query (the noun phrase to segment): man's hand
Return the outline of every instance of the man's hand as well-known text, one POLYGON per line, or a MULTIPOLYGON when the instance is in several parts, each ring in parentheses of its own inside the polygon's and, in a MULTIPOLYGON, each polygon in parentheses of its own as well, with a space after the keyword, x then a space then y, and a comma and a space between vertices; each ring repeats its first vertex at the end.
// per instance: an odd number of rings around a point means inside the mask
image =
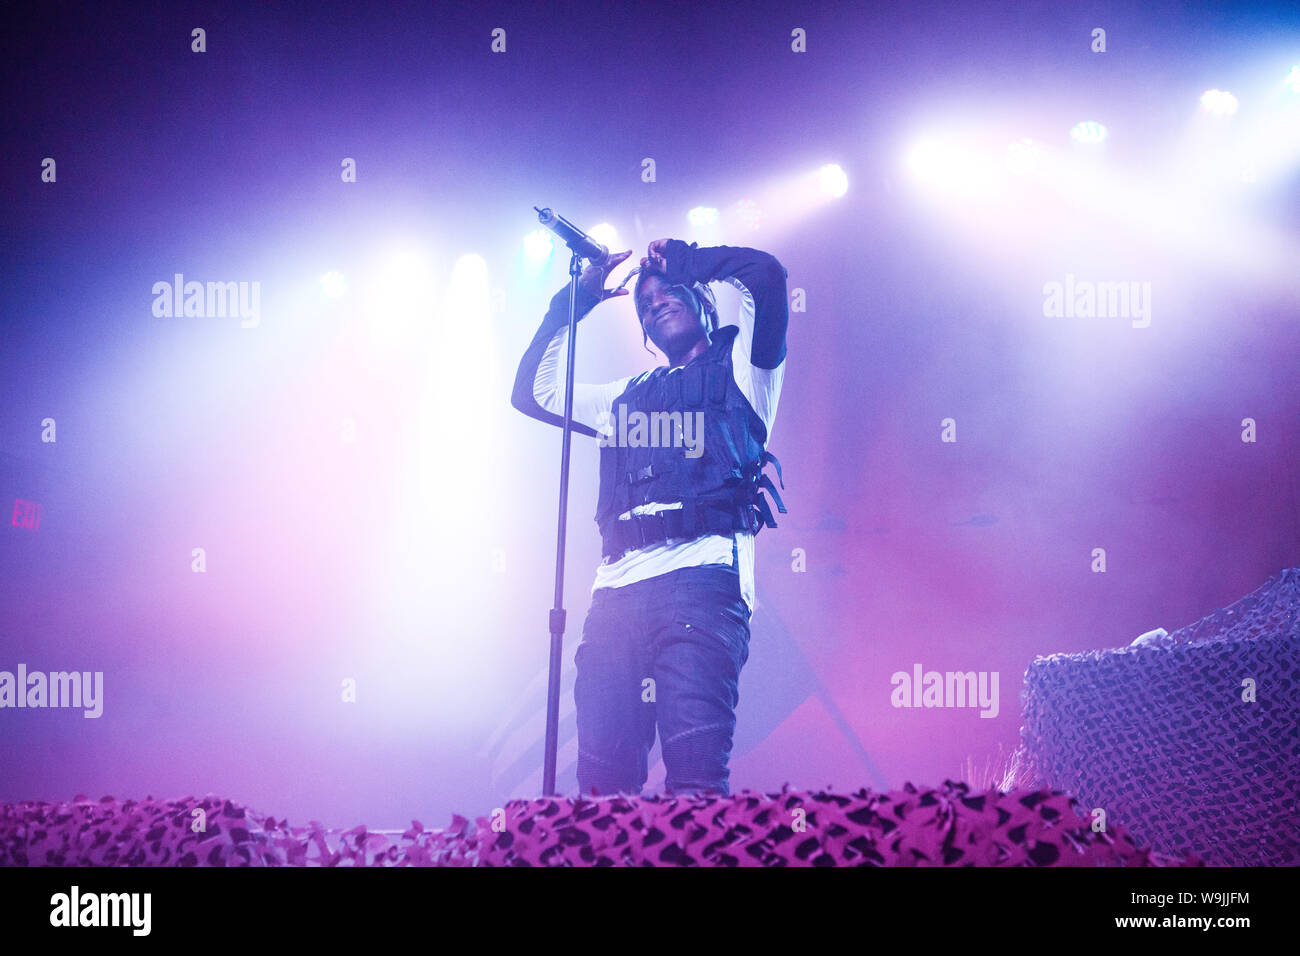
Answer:
POLYGON ((665 274, 667 270, 666 255, 667 244, 672 240, 669 239, 656 239, 649 243, 646 257, 642 258, 640 264, 642 270, 650 273, 665 274))
POLYGON ((580 287, 602 302, 609 298, 630 294, 628 289, 622 288, 611 290, 605 288, 605 283, 610 272, 633 253, 630 249, 625 252, 610 254, 603 265, 589 264, 583 271, 578 281, 580 287))

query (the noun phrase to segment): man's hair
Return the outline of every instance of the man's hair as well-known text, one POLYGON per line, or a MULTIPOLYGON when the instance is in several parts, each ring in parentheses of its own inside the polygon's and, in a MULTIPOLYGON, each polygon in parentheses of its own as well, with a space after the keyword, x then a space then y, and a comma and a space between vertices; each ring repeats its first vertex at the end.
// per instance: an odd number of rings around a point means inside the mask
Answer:
MULTIPOLYGON (((720 323, 716 301, 707 283, 695 282, 690 284, 671 284, 669 288, 675 288, 685 291, 685 295, 696 315, 705 319, 710 334, 716 332, 720 323)), ((660 273, 641 270, 633 288, 633 306, 640 321, 641 315, 638 305, 643 284, 652 274, 664 282, 664 276, 660 273)), ((646 345, 648 335, 643 326, 643 346, 649 351, 646 345)))

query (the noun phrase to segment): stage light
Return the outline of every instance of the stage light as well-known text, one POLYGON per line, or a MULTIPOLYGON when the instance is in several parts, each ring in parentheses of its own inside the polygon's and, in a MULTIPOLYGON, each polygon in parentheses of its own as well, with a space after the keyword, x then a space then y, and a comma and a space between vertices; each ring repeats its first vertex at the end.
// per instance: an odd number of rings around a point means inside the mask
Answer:
POLYGON ((588 233, 594 240, 612 250, 618 238, 617 230, 608 223, 601 223, 591 228, 588 233))
POLYGON ((945 151, 936 141, 924 140, 913 145, 906 155, 905 164, 915 178, 925 181, 937 181, 944 175, 949 165, 945 151))
MULTIPOLYGON (((491 404, 497 389, 494 338, 492 334, 490 275, 485 258, 476 254, 464 254, 455 262, 436 324, 438 345, 431 356, 429 387, 432 401, 428 408, 429 438, 436 438, 428 448, 435 456, 453 448, 461 454, 476 458, 491 445, 493 438, 485 433, 482 417, 475 414, 451 414, 452 409, 481 409, 491 404)), ((475 487, 479 493, 485 490, 481 484, 475 487)))
POLYGON ((840 198, 847 192, 848 180, 846 173, 838 164, 826 164, 821 167, 819 171, 820 186, 823 194, 832 198, 840 198))
POLYGON ((401 348, 433 316, 437 289, 435 255, 423 243, 408 241, 390 247, 383 252, 380 262, 365 285, 367 293, 363 298, 372 338, 377 345, 401 348))
POLYGON ((968 209, 993 204, 1003 209, 1003 216, 1024 189, 1014 178, 1014 173, 1038 169, 1038 144, 1024 139, 1009 148, 997 133, 973 128, 949 128, 928 133, 913 142, 903 156, 902 163, 910 179, 922 190, 948 202, 958 201, 968 209))
POLYGON ((525 253, 529 260, 540 261, 547 259, 552 253, 553 245, 552 234, 548 230, 539 228, 531 231, 524 238, 525 253))
POLYGON ((1070 136, 1074 141, 1084 145, 1099 145, 1108 137, 1108 130, 1103 124, 1093 121, 1084 121, 1075 125, 1070 132, 1070 136))
POLYGON ((346 293, 348 287, 345 276, 337 270, 331 270, 320 277, 321 285, 325 295, 333 300, 339 298, 346 293))
POLYGON ((1257 122, 1247 129, 1234 131, 1233 151, 1228 159, 1234 163, 1241 173, 1242 182, 1275 185, 1293 176, 1300 161, 1300 124, 1295 115, 1300 103, 1289 103, 1269 114, 1257 117, 1257 122))
POLYGON ((1204 91, 1200 100, 1201 107, 1212 115, 1224 117, 1234 115, 1238 108, 1238 102, 1235 96, 1228 92, 1216 89, 1204 91))
POLYGON ((988 198, 998 194, 1001 188, 1002 173, 988 157, 969 143, 949 138, 926 138, 915 143, 905 156, 905 165, 914 179, 932 191, 974 198, 988 198))
POLYGON ((735 210, 741 224, 752 231, 759 227, 762 216, 761 211, 755 201, 751 199, 742 199, 736 203, 735 210))
POLYGON ((1284 82, 1290 92, 1295 93, 1300 93, 1300 65, 1293 65, 1284 82))
POLYGON ((719 214, 719 210, 714 207, 697 206, 688 211, 688 222, 693 226, 702 226, 715 224, 718 220, 719 214))
POLYGON ((453 268, 453 275, 451 285, 451 294, 456 295, 464 285, 475 289, 479 285, 486 287, 488 269, 486 262, 482 256, 475 254, 465 254, 458 258, 453 268))
POLYGON ((1040 171, 1043 163, 1043 149, 1039 143, 1029 138, 1022 138, 1009 144, 1006 153, 1006 166, 1013 174, 1024 175, 1040 171))

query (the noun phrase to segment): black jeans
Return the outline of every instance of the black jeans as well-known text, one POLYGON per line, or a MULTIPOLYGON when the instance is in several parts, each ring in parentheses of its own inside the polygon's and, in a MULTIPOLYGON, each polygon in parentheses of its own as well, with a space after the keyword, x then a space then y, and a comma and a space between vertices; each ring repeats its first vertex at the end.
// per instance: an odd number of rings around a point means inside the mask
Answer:
POLYGON ((639 793, 648 776, 647 758, 658 727, 666 771, 665 789, 673 793, 708 792, 729 794, 729 760, 735 724, 739 674, 748 657, 750 611, 741 594, 737 569, 722 564, 679 569, 632 585, 596 590, 576 655, 575 697, 579 751, 577 775, 581 794, 639 793))

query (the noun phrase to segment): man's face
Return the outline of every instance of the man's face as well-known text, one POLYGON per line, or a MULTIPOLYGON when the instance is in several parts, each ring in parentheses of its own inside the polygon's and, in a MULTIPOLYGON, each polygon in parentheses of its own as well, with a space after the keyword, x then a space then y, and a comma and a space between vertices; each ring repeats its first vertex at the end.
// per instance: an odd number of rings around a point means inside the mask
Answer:
POLYGON ((667 285, 659 275, 651 275, 641 285, 635 305, 643 328, 651 340, 664 352, 683 352, 707 333, 703 316, 697 315, 689 293, 684 287, 667 285))

